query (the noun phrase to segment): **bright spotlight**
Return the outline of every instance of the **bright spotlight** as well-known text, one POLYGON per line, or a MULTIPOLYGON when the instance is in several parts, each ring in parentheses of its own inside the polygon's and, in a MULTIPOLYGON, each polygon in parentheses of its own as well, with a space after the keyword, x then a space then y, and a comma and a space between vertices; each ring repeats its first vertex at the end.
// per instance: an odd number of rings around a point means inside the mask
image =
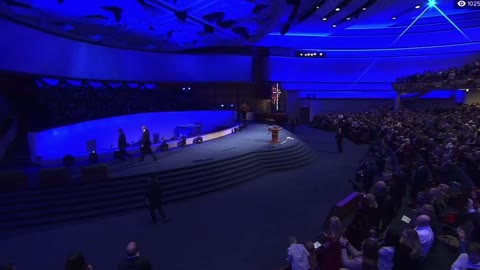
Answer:
POLYGON ((336 8, 335 11, 338 11, 336 12, 340 11, 340 8, 336 8))
POLYGON ((368 9, 365 7, 362 8, 363 12, 364 11, 368 9))
POLYGON ((349 17, 346 18, 347 22, 348 21, 352 19, 349 17))
POLYGON ((321 20, 326 21, 328 19, 325 17, 321 20))
POLYGON ((436 0, 428 0, 428 5, 429 7, 433 7, 436 6, 437 3, 436 0))
POLYGON ((396 20, 398 18, 396 17, 392 17, 393 20, 396 20))
POLYGON ((334 24, 334 25, 331 26, 334 28, 336 28, 338 26, 334 24))
POLYGON ((316 9, 319 9, 321 7, 317 6, 316 5, 316 9))
POLYGON ((420 9, 420 7, 422 6, 419 5, 415 6, 415 9, 420 9))

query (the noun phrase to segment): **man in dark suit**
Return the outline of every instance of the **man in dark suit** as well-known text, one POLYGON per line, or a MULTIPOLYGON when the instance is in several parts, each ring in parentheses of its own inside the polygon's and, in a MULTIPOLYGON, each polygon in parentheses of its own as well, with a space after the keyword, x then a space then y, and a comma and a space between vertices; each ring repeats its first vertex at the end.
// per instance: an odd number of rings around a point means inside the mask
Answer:
POLYGON ((159 180, 155 176, 151 176, 148 181, 148 183, 145 201, 150 213, 153 223, 156 224, 157 222, 157 217, 155 211, 158 211, 162 219, 162 222, 165 223, 169 221, 163 209, 162 204, 162 191, 159 180))
POLYGON ((152 267, 148 258, 140 255, 139 251, 135 242, 130 242, 127 246, 127 258, 120 263, 118 267, 118 270, 152 270, 152 267))
POLYGON ((297 124, 297 118, 295 117, 291 117, 289 123, 290 121, 290 131, 293 133, 295 133, 295 129, 297 124))
POLYGON ((245 102, 241 105, 240 109, 241 115, 241 121, 244 125, 245 127, 247 124, 247 114, 250 109, 250 108, 246 102, 245 102))
POLYGON ((339 128, 336 133, 335 137, 336 139, 337 149, 339 153, 342 153, 343 151, 343 134, 341 128, 339 128))
POLYGON ((157 158, 152 151, 151 147, 152 145, 152 143, 150 137, 150 133, 147 127, 146 126, 142 126, 143 134, 142 133, 141 152, 142 152, 141 161, 144 161, 145 155, 150 154, 148 155, 152 155, 152 156, 155 161, 159 160, 157 158))
POLYGON ((131 158, 131 156, 126 150, 126 148, 128 145, 126 138, 126 136, 122 128, 119 129, 118 147, 119 151, 118 151, 120 159, 122 159, 122 160, 126 157, 131 158))

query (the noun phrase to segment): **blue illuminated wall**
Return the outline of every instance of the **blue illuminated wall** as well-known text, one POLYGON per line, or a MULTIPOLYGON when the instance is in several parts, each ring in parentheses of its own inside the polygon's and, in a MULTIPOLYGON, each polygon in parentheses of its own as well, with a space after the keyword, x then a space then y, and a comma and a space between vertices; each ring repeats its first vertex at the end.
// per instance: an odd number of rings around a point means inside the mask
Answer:
POLYGON ((393 90, 390 82, 394 82, 398 76, 409 75, 428 70, 440 70, 446 68, 463 64, 471 61, 478 54, 474 53, 454 53, 438 55, 394 57, 368 57, 359 53, 356 57, 340 57, 328 56, 324 58, 307 59, 303 58, 271 56, 266 61, 268 81, 281 82, 284 90, 295 90, 342 91, 380 91, 393 90))
POLYGON ((95 79, 102 80, 147 81, 160 82, 164 81, 193 82, 252 82, 252 58, 247 56, 219 55, 189 55, 152 53, 109 48, 76 41, 41 32, 7 21, 0 19, 0 28, 2 32, 0 36, 0 70, 4 70, 62 77, 95 79))
POLYGON ((79 154, 88 152, 87 147, 87 141, 92 140, 96 140, 97 151, 109 150, 117 147, 118 129, 123 128, 129 143, 134 142, 138 142, 141 138, 142 133, 141 126, 144 125, 148 126, 152 137, 154 133, 159 133, 160 138, 164 137, 168 139, 174 136, 175 128, 179 125, 198 123, 202 125, 203 132, 208 133, 220 127, 229 126, 235 122, 237 114, 236 111, 191 111, 189 112, 170 112, 148 113, 123 116, 97 120, 56 128, 36 133, 29 133, 29 141, 32 160, 36 160, 36 157, 62 157, 67 154, 79 154))
MULTIPOLYGON (((403 28, 392 33, 391 29, 384 29, 380 28, 375 30, 361 29, 363 30, 347 30, 343 33, 337 34, 325 33, 312 32, 315 27, 306 25, 307 30, 291 31, 286 35, 282 36, 278 33, 272 33, 259 44, 263 46, 278 46, 294 48, 303 48, 328 50, 333 49, 358 50, 363 49, 403 48, 414 47, 438 47, 438 45, 450 45, 454 44, 458 46, 465 45, 461 50, 472 51, 474 47, 478 48, 478 44, 467 44, 470 42, 452 26, 448 26, 449 30, 443 30, 439 31, 434 27, 429 27, 428 31, 420 33, 413 33, 411 31, 403 36, 392 46, 392 43, 398 38, 399 34, 403 28), (304 33, 309 30, 311 33, 304 33), (466 47, 472 47, 471 49, 466 47)), ((474 42, 480 41, 480 32, 478 27, 462 28, 463 32, 474 42)))

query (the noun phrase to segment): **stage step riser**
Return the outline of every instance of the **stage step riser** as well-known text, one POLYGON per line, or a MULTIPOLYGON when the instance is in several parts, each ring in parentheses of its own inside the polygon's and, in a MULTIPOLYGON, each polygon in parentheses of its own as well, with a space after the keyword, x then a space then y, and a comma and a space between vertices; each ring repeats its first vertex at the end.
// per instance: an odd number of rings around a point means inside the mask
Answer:
MULTIPOLYGON (((15 205, 7 208, 3 207, 0 211, 0 223, 7 219, 12 218, 8 216, 12 214, 17 214, 28 212, 34 212, 40 209, 45 208, 50 209, 67 208, 71 205, 87 207, 90 204, 98 204, 99 201, 105 200, 111 201, 120 196, 128 196, 139 195, 137 194, 131 194, 131 191, 139 190, 143 190, 145 187, 144 183, 139 182, 136 186, 121 187, 121 189, 111 191, 107 193, 103 193, 97 192, 91 196, 75 197, 70 197, 69 200, 50 200, 41 202, 39 201, 32 206, 32 204, 15 205)), ((254 171, 259 169, 257 165, 251 164, 249 167, 245 166, 239 167, 232 171, 223 171, 216 174, 208 174, 203 177, 205 178, 197 178, 191 183, 170 187, 164 186, 165 192, 165 196, 168 196, 196 189, 214 183, 220 179, 224 179, 230 175, 237 175, 247 171, 254 171)), ((288 164, 277 163, 270 166, 266 166, 265 170, 274 171, 285 169, 292 167, 288 164)), ((302 165, 308 161, 308 157, 301 159, 297 159, 295 166, 302 165)))
MULTIPOLYGON (((55 201, 51 203, 40 204, 37 200, 42 199, 52 201, 48 193, 38 193, 35 200, 24 201, 11 199, 5 201, 5 196, 0 196, 2 204, 9 205, 19 203, 17 207, 13 207, 8 210, 0 206, 0 230, 8 230, 89 219, 144 208, 143 201, 145 182, 143 178, 131 178, 123 181, 115 180, 100 184, 97 189, 97 184, 79 186, 69 190, 63 189, 63 196, 57 197, 55 201), (82 196, 71 196, 81 192, 82 196), (107 187, 117 187, 112 190, 107 187)), ((218 165, 211 164, 203 167, 209 172, 202 171, 200 167, 190 171, 188 175, 182 174, 177 177, 171 177, 164 185, 165 202, 169 202, 183 200, 235 185, 252 179, 269 172, 277 172, 297 168, 308 164, 316 158, 315 154, 300 143, 296 143, 286 151, 278 151, 274 150, 266 152, 255 153, 232 159, 218 165)), ((165 175, 172 175, 171 171, 165 175)), ((166 174, 160 173, 161 177, 166 174)))
MULTIPOLYGON (((26 205, 22 207, 17 206, 9 209, 3 209, 0 211, 0 215, 7 216, 12 212, 18 213, 23 212, 33 212, 41 208, 56 209, 58 206, 67 207, 71 204, 86 206, 90 203, 94 204, 101 200, 112 200, 120 196, 132 196, 132 190, 143 190, 145 186, 143 183, 139 183, 135 188, 127 187, 122 190, 113 191, 108 193, 96 193, 89 197, 82 197, 81 199, 73 200, 72 199, 65 201, 55 201, 49 200, 49 202, 44 202, 43 205, 36 204, 34 208, 32 205, 26 205), (93 196, 94 200, 91 199, 93 196)), ((179 185, 174 188, 165 188, 165 195, 168 196, 203 187, 205 185, 209 185, 213 182, 218 181, 230 175, 236 175, 245 171, 256 170, 260 169, 255 164, 248 167, 241 167, 234 171, 221 172, 220 174, 210 175, 211 177, 199 179, 192 184, 184 185, 179 185)), ((289 164, 274 164, 277 166, 269 166, 265 169, 269 171, 274 171, 288 169, 290 168, 289 164)), ((294 165, 296 166, 308 162, 308 158, 304 160, 297 160, 298 164, 294 165)), ((0 217, 0 222, 3 221, 0 217)))
MULTIPOLYGON (((70 209, 62 215, 50 216, 44 215, 35 222, 24 223, 25 219, 23 218, 12 220, 9 223, 0 223, 0 229, 6 228, 5 224, 10 228, 13 223, 15 227, 27 227, 50 223, 51 224, 57 223, 65 221, 78 220, 83 216, 88 215, 90 218, 95 217, 94 212, 99 212, 97 216, 101 216, 105 209, 110 209, 109 211, 116 209, 115 213, 124 213, 130 209, 138 209, 145 208, 142 193, 131 194, 129 197, 124 197, 114 202, 107 202, 91 209, 85 209, 88 211, 78 211, 78 209, 70 209), (135 205, 137 207, 131 207, 135 205)), ((235 176, 219 185, 210 186, 204 189, 199 189, 186 193, 171 197, 167 197, 164 199, 165 203, 174 202, 190 198, 229 186, 252 179, 265 173, 260 171, 255 172, 251 171, 243 175, 235 176)))
MULTIPOLYGON (((34 197, 29 197, 22 199, 16 199, 15 202, 17 206, 23 205, 25 204, 40 203, 44 201, 48 198, 48 200, 71 199, 86 197, 97 194, 102 190, 113 194, 117 189, 136 188, 140 185, 146 185, 138 181, 123 182, 120 186, 115 183, 107 189, 103 187, 100 189, 86 188, 68 192, 64 191, 53 194, 46 194, 42 196, 34 197)), ((240 169, 244 166, 249 166, 253 163, 251 159, 256 157, 254 156, 228 167, 221 167, 215 168, 215 171, 204 171, 194 175, 190 175, 187 177, 169 179, 169 181, 162 184, 164 189, 174 188, 181 185, 188 184, 197 181, 202 181, 202 177, 208 176, 227 171, 231 172, 240 169)), ((275 160, 269 159, 261 162, 264 164, 269 163, 281 165, 285 163, 290 163, 293 158, 293 160, 302 158, 306 155, 303 151, 292 156, 276 158, 275 160)), ((11 205, 8 199, 3 198, 2 203, 0 203, 0 209, 11 205)), ((1 209, 0 214, 2 213, 1 209)))
MULTIPOLYGON (((222 168, 229 165, 234 165, 239 162, 250 159, 253 156, 261 154, 263 155, 266 152, 261 152, 257 153, 253 152, 248 154, 243 155, 232 158, 220 160, 192 166, 186 168, 164 171, 158 174, 165 182, 176 181, 180 176, 184 176, 188 177, 193 174, 204 171, 218 168, 222 168), (174 176, 175 180, 169 180, 174 176)), ((55 195, 63 192, 78 191, 85 188, 86 184, 90 187, 94 184, 99 189, 102 185, 106 188, 116 184, 115 181, 121 180, 122 182, 131 180, 138 181, 138 175, 134 177, 125 177, 113 179, 109 181, 101 183, 83 183, 66 187, 28 190, 29 197, 36 194, 46 194, 55 196, 55 195)), ((297 143, 281 151, 277 150, 267 151, 274 154, 272 157, 276 156, 275 154, 293 154, 293 153, 306 150, 302 143, 297 143)), ((22 191, 18 192, 0 193, 0 201, 10 197, 15 198, 19 198, 25 192, 22 191)), ((148 174, 145 174, 146 177, 148 174)))

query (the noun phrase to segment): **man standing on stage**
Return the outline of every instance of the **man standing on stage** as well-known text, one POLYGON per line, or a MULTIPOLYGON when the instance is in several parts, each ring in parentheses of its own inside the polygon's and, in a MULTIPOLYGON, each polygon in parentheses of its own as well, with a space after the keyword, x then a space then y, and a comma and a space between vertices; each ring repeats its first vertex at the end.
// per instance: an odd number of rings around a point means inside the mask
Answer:
POLYGON ((141 159, 140 161, 144 161, 145 155, 149 154, 152 155, 153 159, 156 161, 158 160, 152 151, 151 147, 152 145, 152 143, 150 137, 150 133, 147 127, 146 126, 142 126, 143 133, 142 135, 141 150, 142 154, 141 159))
POLYGON ((341 128, 339 128, 335 135, 337 147, 338 152, 341 153, 343 152, 343 134, 341 128))
POLYGON ((247 103, 245 102, 241 105, 240 109, 241 115, 241 120, 244 125, 245 127, 247 122, 247 114, 250 109, 247 103))
POLYGON ((122 128, 120 128, 119 131, 118 145, 119 151, 118 151, 120 159, 124 160, 125 158, 126 157, 131 158, 131 156, 126 150, 126 148, 128 145, 126 138, 126 136, 122 128))

